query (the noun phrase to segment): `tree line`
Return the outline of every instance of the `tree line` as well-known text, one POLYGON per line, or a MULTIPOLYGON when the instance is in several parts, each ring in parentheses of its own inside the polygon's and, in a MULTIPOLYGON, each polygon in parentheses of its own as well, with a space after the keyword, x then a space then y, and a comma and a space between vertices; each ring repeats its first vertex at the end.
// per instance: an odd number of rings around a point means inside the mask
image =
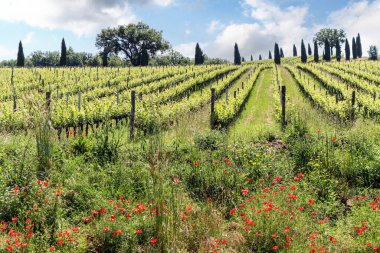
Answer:
MULTIPOLYGON (((155 66, 159 65, 220 64, 228 63, 228 61, 220 58, 209 58, 201 49, 199 43, 196 43, 194 61, 171 48, 169 42, 164 39, 162 35, 162 31, 158 31, 141 22, 136 24, 122 25, 115 27, 102 29, 96 38, 95 44, 101 53, 94 55, 84 52, 75 52, 72 47, 67 48, 66 43, 63 37, 60 51, 46 51, 48 52, 37 51, 33 52, 25 59, 21 40, 19 44, 17 60, 4 61, 0 63, 0 66, 8 65, 25 66, 35 66, 39 67, 48 66, 144 66, 152 65, 155 66), (156 54, 161 51, 161 55, 156 54), (124 59, 120 58, 124 55, 124 59)), ((340 61, 342 57, 341 43, 345 43, 345 54, 346 60, 351 60, 351 52, 353 59, 362 58, 362 48, 360 34, 352 38, 352 42, 351 47, 344 31, 335 29, 323 28, 314 37, 314 61, 319 61, 319 47, 323 48, 322 60, 326 61, 330 61, 333 54, 333 49, 335 49, 336 60, 340 61)), ((310 43, 306 46, 303 40, 301 42, 301 62, 307 62, 307 55, 311 56, 313 53, 310 43)), ((274 51, 274 61, 277 65, 281 63, 281 58, 285 57, 283 49, 275 42, 274 51)), ((234 64, 239 65, 246 60, 240 54, 237 43, 234 44, 234 64)), ((369 50, 370 59, 374 54, 377 59, 377 48, 373 46, 369 50)), ((297 57, 298 53, 295 43, 293 46, 293 57, 297 57)), ((272 53, 269 49, 268 59, 272 59, 272 53)), ((253 61, 253 56, 251 55, 249 60, 253 61)), ((263 57, 259 54, 259 61, 263 57)))

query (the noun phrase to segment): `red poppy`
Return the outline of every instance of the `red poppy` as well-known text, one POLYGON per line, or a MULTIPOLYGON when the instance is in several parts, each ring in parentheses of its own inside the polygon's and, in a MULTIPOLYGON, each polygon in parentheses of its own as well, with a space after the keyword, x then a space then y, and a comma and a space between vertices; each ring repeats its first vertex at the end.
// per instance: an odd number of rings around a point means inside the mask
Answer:
POLYGON ((308 202, 308 204, 312 205, 313 203, 314 205, 314 201, 310 199, 308 202))
POLYGON ((157 243, 157 239, 155 238, 151 238, 150 240, 150 244, 152 244, 153 245, 157 243))
POLYGON ((264 182, 264 179, 260 178, 259 181, 260 182, 264 182))
POLYGON ((273 246, 272 250, 273 249, 274 250, 278 250, 278 246, 277 245, 273 246))
POLYGON ((58 242, 57 240, 57 245, 59 245, 63 244, 63 240, 59 240, 58 242))
POLYGON ((199 164, 198 160, 197 162, 196 160, 194 163, 195 166, 198 166, 199 164))
POLYGON ((178 178, 174 178, 173 181, 174 184, 176 184, 180 182, 180 179, 178 178))
POLYGON ((103 230, 104 231, 109 231, 109 228, 108 227, 104 227, 103 230))
POLYGON ((18 193, 20 188, 18 187, 20 186, 15 186, 15 188, 13 190, 14 193, 18 193))
POLYGON ((337 141, 337 138, 336 137, 332 137, 332 141, 335 142, 337 141))
POLYGON ((137 228, 135 232, 137 234, 142 234, 142 229, 138 228, 137 228))
POLYGON ((49 249, 50 251, 54 251, 55 247, 53 246, 52 245, 49 249))
POLYGON ((272 234, 272 238, 276 238, 278 236, 276 234, 272 234))
POLYGON ((242 189, 241 192, 245 197, 248 193, 250 191, 247 189, 242 189))

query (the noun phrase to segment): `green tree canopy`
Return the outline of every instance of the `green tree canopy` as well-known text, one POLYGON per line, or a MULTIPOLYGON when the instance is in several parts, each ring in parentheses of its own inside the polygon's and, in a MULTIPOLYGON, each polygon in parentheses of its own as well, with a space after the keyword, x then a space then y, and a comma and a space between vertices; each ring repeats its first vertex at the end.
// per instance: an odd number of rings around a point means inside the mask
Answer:
POLYGON ((362 48, 360 34, 358 33, 356 40, 356 45, 357 57, 360 58, 362 57, 362 48))
POLYGON ((336 44, 335 48, 336 46, 336 58, 338 62, 341 60, 341 49, 340 42, 337 41, 336 44))
POLYGON ((328 39, 325 40, 324 49, 324 60, 326 61, 330 61, 331 59, 331 47, 328 39))
POLYGON ((314 43, 314 62, 319 62, 319 58, 318 45, 316 41, 314 43))
POLYGON ((312 55, 312 50, 309 42, 308 44, 308 55, 312 55))
POLYGON ((378 50, 376 46, 372 45, 372 47, 371 45, 368 52, 369 56, 369 60, 377 60, 378 58, 378 50))
POLYGON ((345 45, 345 53, 346 61, 349 61, 350 59, 350 46, 348 41, 346 38, 345 45))
POLYGON ((330 46, 331 50, 336 46, 337 41, 340 43, 344 43, 346 38, 346 34, 344 30, 342 29, 323 28, 315 34, 314 39, 313 37, 314 42, 316 41, 319 46, 323 46, 324 45, 326 40, 328 41, 330 46))
POLYGON ((195 65, 200 65, 204 63, 204 56, 203 52, 200 47, 198 43, 196 44, 195 53, 195 65))
POLYGON ((19 44, 17 57, 17 61, 16 65, 19 67, 24 67, 25 65, 25 58, 23 50, 22 42, 20 40, 19 44))
POLYGON ((67 51, 65 41, 63 37, 61 44, 61 49, 60 64, 58 65, 62 66, 66 66, 67 64, 67 51))
POLYGON ((114 54, 122 53, 125 55, 126 59, 130 61, 132 65, 137 66, 141 64, 142 55, 144 50, 153 57, 158 51, 162 52, 169 49, 169 44, 162 36, 162 31, 157 31, 151 28, 147 25, 141 22, 136 24, 122 25, 116 28, 107 28, 102 30, 97 36, 95 45, 105 54, 116 53, 114 54))
POLYGON ((353 59, 357 59, 357 51, 355 37, 353 37, 352 40, 352 55, 353 59))
POLYGON ((274 52, 274 60, 275 64, 281 64, 281 59, 279 47, 277 43, 275 43, 274 52))
POLYGON ((307 57, 306 50, 303 39, 302 38, 301 47, 301 61, 302 63, 306 63, 307 61, 307 57))
POLYGON ((235 43, 234 50, 234 64, 236 65, 240 65, 241 63, 241 58, 237 43, 235 43))

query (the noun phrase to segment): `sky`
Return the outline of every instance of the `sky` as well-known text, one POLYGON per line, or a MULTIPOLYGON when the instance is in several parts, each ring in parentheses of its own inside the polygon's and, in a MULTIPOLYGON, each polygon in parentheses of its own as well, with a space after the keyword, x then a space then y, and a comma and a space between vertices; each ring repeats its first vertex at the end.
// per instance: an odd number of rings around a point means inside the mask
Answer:
POLYGON ((269 50, 273 50, 276 41, 286 54, 291 56, 293 43, 299 48, 302 39, 311 44, 314 35, 319 29, 325 27, 342 29, 346 31, 349 41, 360 32, 364 53, 372 45, 380 46, 380 0, 237 0, 48 0, 0 0, 0 60, 17 58, 18 41, 22 40, 25 56, 36 50, 47 51, 59 51, 62 38, 64 37, 67 45, 78 51, 96 54, 100 51, 95 46, 95 38, 102 28, 119 26, 141 21, 153 28, 163 32, 163 37, 168 40, 173 48, 186 56, 194 58, 195 45, 198 41, 204 53, 211 57, 216 57, 232 60, 234 43, 238 44, 241 55, 248 59, 252 56, 257 60, 260 54, 267 59, 269 50))

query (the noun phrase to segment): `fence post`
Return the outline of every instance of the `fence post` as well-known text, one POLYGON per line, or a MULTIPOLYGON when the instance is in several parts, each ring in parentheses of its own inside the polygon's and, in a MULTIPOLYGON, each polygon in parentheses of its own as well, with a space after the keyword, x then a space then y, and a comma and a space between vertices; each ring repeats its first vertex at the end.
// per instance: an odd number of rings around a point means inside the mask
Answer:
POLYGON ((46 109, 49 110, 50 110, 51 98, 51 92, 49 91, 47 92, 46 93, 46 109))
MULTIPOLYGON (((81 93, 79 90, 78 95, 78 111, 82 110, 81 109, 81 93)), ((81 136, 82 134, 83 123, 80 122, 79 126, 78 127, 78 136, 81 136)))
POLYGON ((282 130, 284 130, 286 125, 286 120, 285 116, 286 110, 286 88, 285 86, 281 86, 281 98, 280 96, 281 102, 282 111, 281 116, 281 122, 282 130))
POLYGON ((133 89, 131 92, 131 106, 130 123, 130 138, 133 139, 134 135, 134 128, 135 112, 135 105, 136 93, 133 89))
POLYGON ((215 102, 216 98, 215 93, 215 88, 212 88, 211 91, 211 107, 210 124, 210 128, 213 129, 215 128, 215 102))

